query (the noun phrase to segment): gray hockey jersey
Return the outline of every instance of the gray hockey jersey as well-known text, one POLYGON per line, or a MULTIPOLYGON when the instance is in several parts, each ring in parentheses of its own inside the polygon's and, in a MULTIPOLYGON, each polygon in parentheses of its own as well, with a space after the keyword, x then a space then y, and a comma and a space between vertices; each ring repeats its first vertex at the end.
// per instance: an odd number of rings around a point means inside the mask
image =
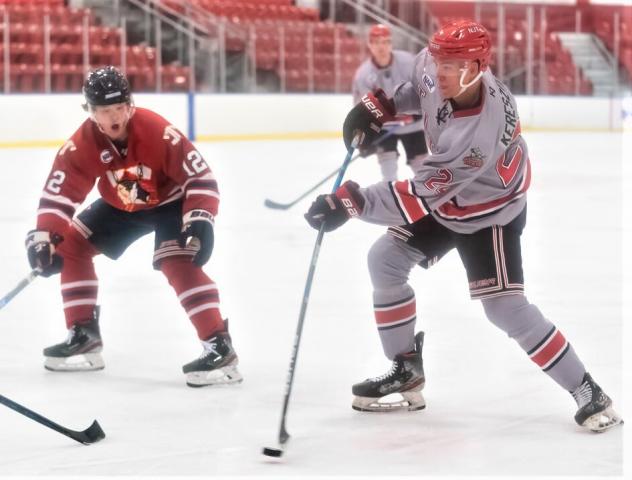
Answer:
MULTIPOLYGON (((363 62, 355 73, 352 90, 354 105, 359 102, 363 95, 369 91, 373 92, 381 88, 389 98, 392 97, 397 86, 411 80, 413 69, 415 62, 415 56, 405 51, 397 50, 392 50, 392 62, 386 67, 379 67, 369 58, 363 62)), ((411 133, 422 130, 423 126, 421 121, 416 117, 409 115, 401 114, 396 117, 395 121, 385 126, 397 125, 397 134, 399 135, 411 133)))
POLYGON ((358 103, 363 95, 370 91, 374 91, 381 87, 389 98, 393 96, 396 87, 401 84, 410 80, 415 62, 415 56, 407 52, 399 50, 392 50, 392 62, 387 66, 383 68, 378 67, 370 58, 364 61, 358 68, 355 74, 352 87, 353 99, 354 104, 358 103))
POLYGON ((382 182, 360 190, 366 202, 360 217, 366 221, 383 225, 400 225, 413 223, 428 215, 433 215, 439 223, 456 232, 471 233, 492 225, 506 225, 522 211, 526 203, 526 192, 530 182, 530 167, 526 143, 521 135, 520 123, 515 100, 509 90, 487 69, 482 77, 481 102, 477 108, 453 111, 450 101, 443 99, 437 86, 435 64, 425 48, 416 58, 412 78, 396 88, 393 98, 397 113, 422 114, 425 133, 430 154, 413 179, 393 182, 382 182))

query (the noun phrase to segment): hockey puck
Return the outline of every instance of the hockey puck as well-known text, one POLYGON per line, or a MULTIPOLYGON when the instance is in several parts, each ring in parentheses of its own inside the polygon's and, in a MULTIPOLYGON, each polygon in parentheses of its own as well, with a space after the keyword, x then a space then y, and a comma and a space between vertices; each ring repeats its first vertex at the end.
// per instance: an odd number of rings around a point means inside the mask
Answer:
POLYGON ((276 449, 272 448, 264 447, 262 451, 262 454, 266 456, 271 457, 278 458, 282 456, 283 451, 280 449, 276 449))

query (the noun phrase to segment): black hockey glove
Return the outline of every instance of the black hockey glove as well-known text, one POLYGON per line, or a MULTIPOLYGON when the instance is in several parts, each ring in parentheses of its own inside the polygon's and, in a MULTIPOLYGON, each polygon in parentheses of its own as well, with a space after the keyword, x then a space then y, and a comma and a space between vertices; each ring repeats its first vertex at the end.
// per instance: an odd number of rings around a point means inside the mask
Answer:
POLYGON ((329 232, 334 230, 341 226, 350 218, 361 214, 364 203, 364 199, 359 191, 359 185, 353 181, 348 181, 336 190, 335 194, 319 195, 310 207, 308 211, 304 216, 310 226, 318 231, 324 223, 324 231, 329 232))
POLYGON ((187 244, 187 239, 192 238, 188 245, 189 246, 199 245, 199 249, 191 261, 200 267, 206 264, 211 256, 214 244, 213 215, 205 210, 192 210, 186 214, 183 223, 182 234, 180 240, 180 245, 183 249, 187 244))
POLYGON ((352 144, 354 138, 359 132, 359 144, 355 147, 368 148, 378 135, 381 130, 383 123, 394 120, 395 108, 392 100, 387 98, 386 94, 380 88, 374 93, 370 92, 364 95, 359 103, 355 105, 347 115, 343 125, 343 136, 346 148, 349 150, 352 144))
POLYGON ((61 235, 39 230, 32 230, 28 232, 25 242, 29 263, 32 269, 40 269, 40 276, 47 277, 61 272, 63 265, 63 258, 55 253, 55 247, 64 239, 61 235))

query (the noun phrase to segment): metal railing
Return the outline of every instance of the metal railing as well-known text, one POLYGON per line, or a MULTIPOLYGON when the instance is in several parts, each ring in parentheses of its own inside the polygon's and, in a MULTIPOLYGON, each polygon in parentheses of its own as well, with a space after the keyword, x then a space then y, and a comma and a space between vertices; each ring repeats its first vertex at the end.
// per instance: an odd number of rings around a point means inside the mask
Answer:
MULTIPOLYGON (((173 64, 188 67, 186 81, 178 87, 182 90, 214 92, 292 92, 349 92, 354 69, 367 57, 366 30, 371 23, 378 22, 390 25, 396 37, 414 54, 428 42, 423 32, 437 27, 438 22, 427 2, 412 1, 322 0, 329 8, 329 18, 344 19, 339 13, 344 6, 352 23, 262 21, 251 19, 235 22, 206 10, 192 0, 182 0, 175 5, 158 0, 116 0, 107 3, 115 27, 120 57, 116 62, 123 70, 134 69, 134 60, 129 57, 131 40, 155 47, 151 61, 153 83, 148 84, 152 90, 161 91, 170 86, 163 84, 163 75, 173 64), (397 3, 397 14, 392 8, 397 3), (410 18, 401 12, 411 13, 410 18)), ((560 64, 562 58, 552 58, 553 32, 561 30, 582 30, 586 21, 580 9, 569 8, 569 15, 559 18, 548 6, 532 4, 509 4, 476 2, 471 13, 484 23, 494 18, 494 73, 517 93, 535 94, 560 93, 551 82, 555 72, 565 68, 572 77, 569 93, 582 93, 584 81, 580 71, 571 64, 560 64)), ((8 8, 0 8, 3 45, 3 91, 10 94, 16 86, 16 77, 40 74, 39 89, 44 92, 59 91, 60 66, 55 57, 59 42, 51 40, 58 27, 47 13, 41 16, 41 52, 32 62, 11 63, 16 56, 12 42, 14 25, 8 8)), ((93 65, 95 41, 90 29, 97 28, 89 11, 85 10, 79 26, 80 33, 74 46, 75 69, 70 69, 68 75, 84 76, 93 65)), ((617 64, 622 52, 622 22, 618 10, 612 14, 612 38, 607 49, 602 47, 602 55, 612 64, 617 64)), ((620 91, 627 86, 628 74, 614 67, 615 83, 620 91)))
MULTIPOLYGON (((536 2, 527 3, 479 1, 467 3, 417 0, 321 0, 321 6, 331 18, 344 20, 353 24, 357 31, 364 31, 366 22, 379 22, 391 24, 395 39, 410 32, 420 32, 420 38, 426 38, 423 34, 430 34, 440 27, 441 18, 469 17, 486 25, 493 32, 494 40, 493 70, 495 75, 510 86, 515 93, 530 94, 562 93, 569 94, 586 93, 586 81, 582 71, 570 63, 562 63, 563 57, 550 58, 559 51, 555 37, 556 32, 585 31, 591 20, 589 16, 598 11, 572 5, 551 6, 536 2), (567 88, 562 91, 554 73, 565 69, 572 78, 567 88), (397 23, 390 21, 397 18, 397 23)), ((622 21, 620 12, 615 7, 609 17, 612 28, 613 41, 607 53, 615 64, 622 62, 622 21)), ((630 88, 627 71, 615 67, 617 93, 630 88)), ((425 39, 421 47, 428 43, 425 39)))

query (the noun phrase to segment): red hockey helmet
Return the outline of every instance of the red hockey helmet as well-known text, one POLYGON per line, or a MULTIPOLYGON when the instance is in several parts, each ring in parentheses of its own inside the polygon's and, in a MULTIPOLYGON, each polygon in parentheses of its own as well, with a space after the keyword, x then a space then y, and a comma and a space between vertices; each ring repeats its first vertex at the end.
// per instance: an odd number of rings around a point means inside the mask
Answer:
POLYGON ((370 28, 369 33, 369 40, 373 40, 373 39, 385 37, 391 37, 391 32, 390 28, 386 25, 382 24, 375 24, 370 28))
POLYGON ((491 55, 491 40, 488 31, 479 23, 469 20, 457 20, 449 23, 433 34, 429 42, 429 51, 431 55, 437 58, 475 60, 479 61, 480 69, 484 71, 488 67, 491 55))

